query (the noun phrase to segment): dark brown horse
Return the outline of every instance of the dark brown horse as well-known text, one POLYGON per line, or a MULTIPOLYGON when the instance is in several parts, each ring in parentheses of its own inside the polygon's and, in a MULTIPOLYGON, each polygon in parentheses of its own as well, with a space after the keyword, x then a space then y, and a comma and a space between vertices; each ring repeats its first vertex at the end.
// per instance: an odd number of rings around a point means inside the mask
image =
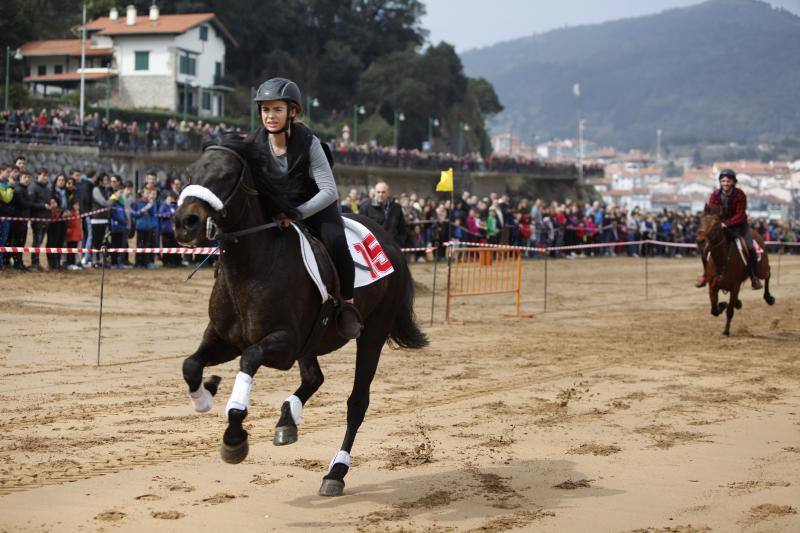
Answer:
MULTIPOLYGON (((730 326, 734 313, 734 309, 741 309, 742 303, 738 297, 742 283, 749 278, 747 264, 742 258, 736 242, 726 236, 722 224, 720 207, 707 205, 701 218, 701 226, 697 235, 697 241, 703 253, 709 255, 704 274, 708 283, 712 315, 717 316, 726 311, 726 324, 723 335, 730 336, 730 326), (719 302, 719 290, 731 293, 729 302, 719 302)), ((775 298, 769 293, 770 269, 768 256, 764 242, 760 235, 750 229, 754 241, 764 250, 757 266, 757 272, 760 279, 764 280, 763 298, 769 306, 775 304, 775 298)), ((743 253, 747 253, 747 247, 742 244, 743 253)))
MULTIPOLYGON (((340 349, 347 341, 338 335, 333 321, 318 321, 323 306, 320 292, 304 268, 296 229, 279 229, 271 222, 278 213, 295 214, 284 180, 265 174, 264 151, 252 141, 230 138, 217 145, 208 145, 197 162, 189 168, 190 184, 181 196, 181 204, 174 216, 176 240, 193 245, 205 236, 207 227, 217 226, 221 247, 215 282, 209 302, 209 321, 199 348, 183 362, 183 371, 196 411, 205 412, 211 408, 211 398, 216 392, 220 378, 213 376, 203 384, 203 368, 227 362, 241 355, 240 368, 226 410, 228 426, 222 438, 221 455, 226 462, 238 463, 248 455, 248 435, 241 425, 248 413, 248 402, 254 376, 261 365, 287 371, 297 362, 302 384, 283 404, 274 439, 276 445, 295 443, 302 407, 324 382, 317 357, 340 349), (313 342, 312 330, 318 322, 320 333, 313 342)), ((390 339, 400 348, 423 348, 428 341, 415 322, 413 314, 413 280, 399 248, 383 229, 364 217, 354 216, 374 233, 395 272, 355 291, 355 303, 363 318, 364 329, 357 341, 354 386, 347 402, 347 427, 344 440, 320 486, 320 495, 342 495, 354 439, 367 410, 371 385, 384 344, 390 339)), ((336 287, 335 271, 330 261, 321 261, 318 268, 328 287, 336 287)))

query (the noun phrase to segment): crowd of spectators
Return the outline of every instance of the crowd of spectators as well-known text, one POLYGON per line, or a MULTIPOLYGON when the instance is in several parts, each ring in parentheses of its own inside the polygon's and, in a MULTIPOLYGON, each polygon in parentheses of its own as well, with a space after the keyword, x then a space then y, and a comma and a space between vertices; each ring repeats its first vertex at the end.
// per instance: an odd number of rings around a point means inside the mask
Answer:
MULTIPOLYGON (((408 193, 393 198, 387 184, 382 181, 366 194, 354 189, 341 200, 342 212, 360 212, 382 223, 401 247, 423 249, 409 254, 418 262, 445 256, 445 242, 503 244, 528 247, 527 257, 542 257, 541 248, 593 244, 609 244, 598 248, 551 251, 551 255, 572 258, 585 255, 660 255, 671 257, 695 252, 691 247, 681 248, 661 245, 631 244, 641 240, 656 240, 668 243, 694 243, 699 225, 699 215, 669 211, 650 213, 593 203, 567 202, 544 202, 540 199, 512 198, 507 194, 494 193, 482 198, 464 190, 455 202, 408 193), (426 248, 436 250, 432 255, 426 248)), ((32 247, 67 248, 125 248, 134 237, 136 248, 176 247, 172 219, 183 184, 179 177, 160 182, 155 172, 147 172, 143 188, 135 192, 132 181, 90 169, 51 174, 46 168, 28 169, 26 157, 19 155, 12 164, 0 164, 0 244, 7 246, 25 246, 30 232, 32 247)), ((173 267, 189 264, 186 256, 137 253, 133 262, 127 253, 114 253, 106 257, 108 267, 117 269, 173 267)), ((750 222, 767 241, 797 242, 800 226, 758 219, 750 222)), ((100 267, 100 258, 90 253, 82 254, 48 253, 46 262, 51 270, 100 267)), ((24 265, 22 253, 0 254, 0 269, 10 266, 22 271, 44 270, 37 252, 31 254, 30 265, 24 265)), ((798 253, 800 249, 793 246, 785 252, 798 253)))
MULTIPOLYGON (((119 176, 91 170, 73 169, 69 172, 52 174, 45 168, 29 170, 25 156, 18 156, 12 165, 0 163, 0 243, 5 246, 18 247, 26 246, 30 229, 32 247, 101 249, 105 248, 126 248, 134 238, 136 248, 177 247, 172 219, 183 184, 180 177, 160 184, 155 172, 147 172, 143 188, 134 191, 134 183, 119 176)), ((156 254, 136 252, 133 264, 128 253, 112 253, 103 257, 97 253, 46 253, 49 270, 79 270, 83 268, 99 268, 104 259, 108 267, 116 269, 174 267, 190 264, 182 256, 163 253, 158 264, 156 254)), ((23 253, 0 253, 0 269, 10 267, 23 272, 44 270, 39 253, 30 253, 30 265, 25 265, 23 253)))
MULTIPOLYGON (((165 121, 125 122, 118 120, 110 121, 96 113, 87 115, 82 128, 77 113, 69 108, 42 109, 38 114, 33 108, 27 108, 0 112, 0 130, 4 143, 98 146, 102 150, 129 152, 174 151, 199 151, 205 139, 219 137, 227 133, 245 133, 239 128, 232 128, 223 122, 216 124, 202 121, 170 119, 165 121)), ((446 152, 430 152, 369 145, 344 144, 333 138, 329 143, 335 150, 336 163, 346 165, 387 167, 438 171, 449 167, 466 172, 498 172, 546 176, 578 176, 578 167, 571 163, 556 163, 519 157, 497 156, 482 157, 479 153, 471 153, 461 156, 446 152)), ((603 176, 603 166, 587 164, 583 168, 585 176, 603 176)))
MULTIPOLYGON (((465 190, 452 206, 450 200, 441 200, 412 193, 385 200, 376 197, 373 189, 366 198, 355 189, 342 202, 342 211, 363 212, 366 205, 383 205, 387 211, 389 205, 397 204, 403 213, 404 226, 396 240, 404 248, 436 248, 439 257, 444 257, 444 243, 450 240, 460 244, 500 244, 529 247, 526 257, 543 257, 536 249, 547 247, 576 246, 591 244, 609 244, 603 247, 552 251, 551 256, 574 258, 581 256, 603 255, 654 256, 678 257, 695 252, 694 248, 646 244, 628 244, 638 241, 655 240, 667 243, 694 244, 700 223, 700 213, 686 213, 664 210, 657 213, 645 213, 636 208, 632 210, 612 206, 608 207, 597 201, 590 203, 545 201, 522 198, 514 200, 507 194, 492 193, 483 199, 465 190)), ((797 242, 800 234, 800 222, 790 224, 758 219, 751 221, 753 227, 768 241, 797 242)), ((415 252, 416 260, 426 261, 426 252, 415 252)), ((786 253, 800 253, 800 249, 792 247, 786 253)))

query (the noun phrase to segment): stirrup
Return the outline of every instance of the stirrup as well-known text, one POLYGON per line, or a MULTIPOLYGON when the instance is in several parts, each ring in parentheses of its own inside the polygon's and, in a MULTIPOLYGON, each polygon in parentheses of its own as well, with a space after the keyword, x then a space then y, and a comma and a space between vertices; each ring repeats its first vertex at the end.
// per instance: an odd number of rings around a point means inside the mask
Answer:
POLYGON ((700 288, 704 287, 707 283, 707 281, 705 275, 701 275, 698 279, 695 285, 696 288, 700 288))
POLYGON ((760 280, 757 276, 751 276, 751 286, 753 290, 759 290, 763 288, 763 285, 760 280))
POLYGON ((340 301, 336 319, 337 330, 340 336, 347 339, 357 339, 360 335, 363 328, 362 322, 362 318, 359 311, 354 305, 344 301, 340 301))

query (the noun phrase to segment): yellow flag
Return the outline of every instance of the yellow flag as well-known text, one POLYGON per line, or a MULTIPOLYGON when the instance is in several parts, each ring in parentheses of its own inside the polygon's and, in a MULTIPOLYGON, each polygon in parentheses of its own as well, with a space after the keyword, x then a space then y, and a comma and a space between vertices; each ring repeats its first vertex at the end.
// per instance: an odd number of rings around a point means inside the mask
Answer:
POLYGON ((453 168, 448 168, 450 169, 441 172, 440 182, 436 185, 436 191, 441 192, 451 192, 454 190, 453 179, 453 168))

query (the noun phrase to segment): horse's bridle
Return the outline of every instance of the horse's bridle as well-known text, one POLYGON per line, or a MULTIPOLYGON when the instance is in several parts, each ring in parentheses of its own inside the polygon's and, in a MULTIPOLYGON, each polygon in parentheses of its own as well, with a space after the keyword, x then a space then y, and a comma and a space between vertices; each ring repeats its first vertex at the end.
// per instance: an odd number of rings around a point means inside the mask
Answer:
MULTIPOLYGON (((211 190, 203 186, 191 184, 181 193, 180 201, 188 197, 194 197, 205 201, 223 218, 227 216, 227 208, 241 190, 249 196, 258 196, 258 190, 246 183, 249 166, 243 157, 233 149, 220 145, 210 145, 203 151, 216 150, 222 151, 232 154, 242 166, 242 170, 235 186, 224 202, 211 190)), ((234 240, 239 237, 277 226, 277 222, 273 222, 234 232, 221 232, 213 214, 207 218, 206 229, 206 237, 210 240, 234 240)), ((239 209, 239 215, 235 222, 230 223, 234 226, 243 216, 246 209, 239 209)))

